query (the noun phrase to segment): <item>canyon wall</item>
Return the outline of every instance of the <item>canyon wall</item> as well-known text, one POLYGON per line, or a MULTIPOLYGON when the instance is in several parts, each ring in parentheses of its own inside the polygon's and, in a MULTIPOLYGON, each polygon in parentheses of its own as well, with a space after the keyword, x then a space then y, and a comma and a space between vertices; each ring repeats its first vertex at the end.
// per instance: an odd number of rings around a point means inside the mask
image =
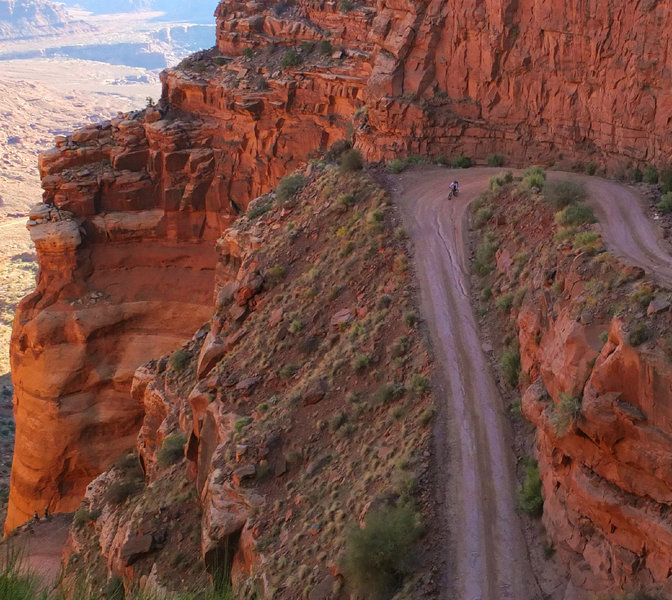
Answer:
POLYGON ((668 131, 670 74, 664 41, 672 23, 668 8, 660 3, 515 1, 414 2, 395 0, 353 6, 303 1, 282 8, 270 3, 221 3, 217 11, 217 46, 164 73, 161 105, 58 140, 58 147, 41 158, 45 203, 60 210, 36 209, 30 224, 41 266, 37 291, 20 304, 12 342, 17 437, 7 529, 15 527, 40 509, 70 510, 77 504, 88 482, 132 442, 143 410, 128 398, 132 372, 139 364, 178 346, 209 316, 215 262, 214 241, 237 213, 299 164, 350 133, 370 161, 416 152, 438 155, 462 152, 480 160, 497 151, 512 163, 558 158, 561 154, 607 166, 668 162, 672 145, 668 131), (289 47, 297 53, 294 60, 285 59, 289 47))

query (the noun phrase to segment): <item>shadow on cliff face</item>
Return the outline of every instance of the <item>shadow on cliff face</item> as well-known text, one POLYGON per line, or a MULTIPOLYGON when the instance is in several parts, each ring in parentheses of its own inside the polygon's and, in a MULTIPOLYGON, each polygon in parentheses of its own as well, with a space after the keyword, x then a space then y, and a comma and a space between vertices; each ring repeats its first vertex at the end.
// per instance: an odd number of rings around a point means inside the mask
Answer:
POLYGON ((9 372, 0 375, 0 518, 3 522, 6 514, 9 489, 9 479, 13 454, 14 432, 14 423, 12 407, 12 394, 11 377, 9 372))

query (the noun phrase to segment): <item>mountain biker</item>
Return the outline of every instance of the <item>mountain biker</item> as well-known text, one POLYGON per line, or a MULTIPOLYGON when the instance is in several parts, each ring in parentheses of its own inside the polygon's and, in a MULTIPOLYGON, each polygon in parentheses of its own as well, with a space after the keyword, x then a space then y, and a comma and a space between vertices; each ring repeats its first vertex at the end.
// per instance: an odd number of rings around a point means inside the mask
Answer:
POLYGON ((459 184, 457 180, 454 180, 450 185, 449 187, 453 196, 457 196, 459 189, 459 184))

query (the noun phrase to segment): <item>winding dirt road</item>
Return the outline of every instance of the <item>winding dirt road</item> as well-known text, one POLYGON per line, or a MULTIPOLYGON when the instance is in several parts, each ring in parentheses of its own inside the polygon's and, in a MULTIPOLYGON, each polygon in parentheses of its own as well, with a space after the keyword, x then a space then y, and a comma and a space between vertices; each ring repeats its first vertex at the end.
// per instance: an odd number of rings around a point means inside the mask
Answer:
MULTIPOLYGON (((443 403, 437 419, 437 462, 440 469, 445 469, 441 499, 448 519, 451 555, 442 582, 444 596, 457 600, 531 600, 544 597, 530 565, 528 551, 515 505, 516 480, 510 426, 489 363, 481 346, 478 328, 469 298, 469 259, 466 245, 468 204, 488 187, 488 179, 500 169, 477 168, 459 172, 429 167, 409 171, 396 178, 394 193, 401 207, 407 231, 414 243, 414 258, 420 283, 422 310, 428 325, 436 359, 438 384, 436 391, 443 403), (455 200, 446 202, 448 185, 456 176, 460 181, 460 196, 455 200)), ((583 177, 601 224, 603 237, 608 247, 623 260, 656 272, 660 279, 672 285, 672 259, 666 251, 656 227, 645 215, 635 194, 623 186, 602 179, 583 177)), ((551 178, 577 177, 567 173, 548 173, 551 178)))

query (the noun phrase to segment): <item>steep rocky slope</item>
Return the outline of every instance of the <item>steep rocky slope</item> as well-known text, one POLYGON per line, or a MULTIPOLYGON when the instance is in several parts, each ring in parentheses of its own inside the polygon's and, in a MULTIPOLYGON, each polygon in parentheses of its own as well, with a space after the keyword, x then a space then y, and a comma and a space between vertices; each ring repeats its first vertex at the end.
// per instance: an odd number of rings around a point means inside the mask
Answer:
POLYGON ((484 277, 481 298, 483 312, 495 310, 486 320, 500 347, 504 384, 521 390, 523 415, 536 425, 536 448, 544 502, 543 521, 551 543, 569 565, 572 582, 578 590, 598 591, 621 591, 652 586, 670 594, 671 523, 669 517, 670 490, 668 469, 672 455, 672 441, 668 410, 671 400, 672 354, 670 292, 650 282, 642 269, 624 266, 605 250, 589 211, 571 206, 554 218, 553 208, 535 193, 508 185, 503 192, 487 195, 478 205, 475 223, 486 231, 476 253, 476 269, 484 277), (502 331, 502 317, 509 322, 502 331))
MULTIPOLYGON (((124 575, 127 588, 144 581, 151 591, 177 590, 204 585, 206 572, 229 571, 237 597, 296 598, 309 593, 311 598, 338 597, 342 588, 353 590, 358 581, 345 559, 347 530, 377 512, 408 505, 427 486, 432 398, 427 394, 430 363, 418 330, 404 237, 384 192, 363 175, 341 173, 333 166, 316 165, 292 180, 302 186, 296 194, 261 197, 251 208, 252 217, 239 220, 219 238, 218 283, 213 317, 175 353, 137 369, 132 388, 133 401, 144 416, 134 457, 126 457, 91 483, 76 517, 68 572, 74 574, 86 563, 90 584, 101 586, 111 574, 124 575)), ((365 573, 369 598, 381 593, 373 584, 383 577, 388 564, 381 561, 379 574, 365 573)), ((407 592, 418 598, 433 590, 430 581, 409 580, 407 592)), ((407 568, 412 564, 408 546, 397 560, 407 568)), ((393 573, 395 584, 404 570, 393 573)), ((427 515, 431 509, 421 497, 427 515)))

